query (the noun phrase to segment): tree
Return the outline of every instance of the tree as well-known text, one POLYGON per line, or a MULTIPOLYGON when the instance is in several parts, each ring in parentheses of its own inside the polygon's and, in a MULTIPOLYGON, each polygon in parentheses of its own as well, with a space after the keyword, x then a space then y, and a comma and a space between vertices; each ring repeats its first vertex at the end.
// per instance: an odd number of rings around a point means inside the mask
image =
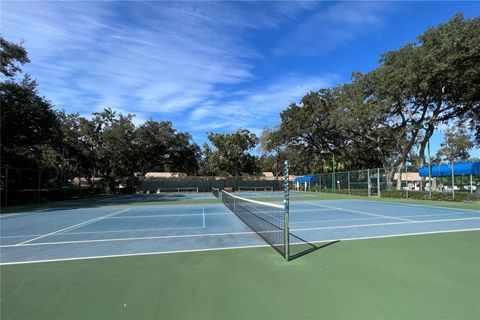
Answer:
POLYGON ((448 128, 445 132, 444 140, 441 144, 441 147, 436 156, 440 159, 444 161, 467 161, 470 156, 470 151, 473 147, 473 143, 469 134, 464 125, 448 128))
POLYGON ((209 145, 204 146, 202 169, 201 172, 204 174, 226 174, 236 176, 243 174, 259 174, 261 170, 257 158, 247 153, 256 146, 258 139, 255 134, 251 133, 245 129, 238 129, 235 133, 225 134, 210 133, 208 137, 215 149, 212 150, 209 145))
POLYGON ((8 165, 16 167, 47 168, 55 167, 56 152, 58 152, 61 141, 60 124, 53 110, 51 103, 39 95, 36 88, 38 84, 27 75, 19 83, 9 80, 0 83, 1 125, 1 143, 2 165, 8 165))
POLYGON ((387 130, 374 129, 383 124, 384 114, 364 103, 365 97, 361 82, 357 81, 351 84, 335 87, 331 89, 322 89, 316 92, 310 92, 302 98, 300 104, 293 103, 281 113, 282 122, 278 128, 269 134, 269 143, 268 148, 281 151, 290 160, 292 171, 298 174, 305 174, 324 171, 324 165, 332 169, 330 157, 335 154, 337 162, 351 169, 359 168, 368 165, 376 165, 387 151, 388 146, 385 142, 389 134, 387 130))
POLYGON ((13 43, 6 40, 0 36, 0 72, 6 77, 14 77, 18 73, 22 71, 19 65, 23 65, 30 62, 28 57, 27 52, 23 46, 18 44, 13 43))
POLYGON ((296 149, 300 152, 312 153, 317 156, 321 150, 329 150, 350 167, 373 166, 378 163, 389 170, 389 180, 393 179, 394 170, 401 171, 412 151, 418 147, 420 164, 424 162, 426 144, 438 125, 460 118, 470 119, 471 128, 477 128, 476 120, 479 108, 480 99, 480 18, 465 19, 460 15, 455 15, 448 23, 429 29, 419 37, 417 42, 407 44, 398 50, 387 52, 381 56, 379 67, 367 74, 353 73, 353 82, 330 89, 311 92, 304 96, 300 105, 292 104, 281 114, 282 122, 275 134, 278 141, 288 149, 296 149))
POLYGON ((90 120, 84 118, 80 119, 80 128, 81 134, 80 138, 86 158, 85 167, 88 181, 93 185, 92 180, 93 176, 102 178, 107 192, 114 190, 116 186, 121 183, 127 183, 134 178, 135 167, 135 163, 133 141, 135 127, 132 122, 133 115, 129 114, 128 115, 118 114, 109 108, 105 108, 102 112, 93 113, 93 118, 90 120))
POLYGON ((480 70, 478 66, 480 62, 480 18, 470 19, 464 19, 462 15, 456 14, 450 21, 435 28, 430 28, 424 33, 418 37, 418 42, 409 44, 396 51, 388 52, 382 56, 380 70, 383 74, 384 83, 390 88, 388 98, 395 97, 398 101, 393 101, 397 108, 399 116, 407 129, 408 140, 399 156, 399 162, 408 153, 418 137, 420 131, 424 131, 423 137, 420 141, 420 162, 424 162, 426 145, 438 125, 463 116, 473 110, 478 110, 480 102, 480 70))
POLYGON ((136 130, 135 137, 135 144, 138 156, 137 159, 137 165, 142 175, 149 171, 172 171, 193 174, 198 170, 198 160, 200 151, 198 146, 191 142, 191 135, 185 132, 178 132, 173 127, 171 122, 163 121, 161 122, 150 120, 143 124, 136 130))

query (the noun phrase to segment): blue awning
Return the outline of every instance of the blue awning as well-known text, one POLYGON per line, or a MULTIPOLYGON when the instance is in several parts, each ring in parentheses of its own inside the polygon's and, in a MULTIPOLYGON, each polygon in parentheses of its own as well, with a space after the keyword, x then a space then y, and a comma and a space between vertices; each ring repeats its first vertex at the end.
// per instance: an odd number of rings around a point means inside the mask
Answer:
POLYGON ((297 177, 295 178, 295 182, 316 182, 318 181, 316 176, 300 176, 302 177, 297 177))
MULTIPOLYGON (((454 176, 470 175, 480 175, 480 162, 467 162, 463 163, 454 163, 453 166, 454 176)), ((443 164, 441 165, 435 165, 431 166, 431 173, 432 177, 452 176, 452 164, 443 164)), ((423 166, 419 171, 419 175, 423 177, 428 177, 428 166, 423 166)))

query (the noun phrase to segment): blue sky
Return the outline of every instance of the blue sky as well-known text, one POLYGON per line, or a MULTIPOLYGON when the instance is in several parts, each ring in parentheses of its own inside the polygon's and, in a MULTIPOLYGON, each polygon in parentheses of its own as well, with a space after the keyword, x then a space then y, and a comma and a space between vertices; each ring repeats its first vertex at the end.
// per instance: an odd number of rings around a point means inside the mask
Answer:
MULTIPOLYGON (((206 142, 206 132, 232 132, 239 128, 247 128, 258 134, 265 127, 273 127, 280 122, 279 113, 292 102, 296 102, 307 92, 349 81, 352 70, 367 72, 376 67, 380 54, 411 42, 428 27, 445 22, 458 11, 471 18, 480 15, 480 5, 476 2, 284 2, 276 1, 254 2, 225 1, 221 2, 109 1, 1 1, 1 34, 9 40, 16 42, 23 40, 32 62, 23 69, 38 80, 40 93, 52 101, 57 108, 87 116, 108 106, 122 113, 134 113, 136 125, 150 119, 172 121, 177 129, 190 132, 197 143, 206 142)), ((438 149, 442 136, 440 130, 431 140, 433 153, 438 149)), ((480 150, 475 150, 472 155, 480 157, 480 150)))

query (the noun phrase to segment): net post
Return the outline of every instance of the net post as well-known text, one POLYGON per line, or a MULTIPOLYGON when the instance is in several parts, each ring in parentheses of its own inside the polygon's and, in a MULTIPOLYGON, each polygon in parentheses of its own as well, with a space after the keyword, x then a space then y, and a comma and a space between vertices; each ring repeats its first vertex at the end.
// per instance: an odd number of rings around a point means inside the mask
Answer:
POLYGON ((290 257, 289 246, 289 165, 288 160, 285 160, 284 167, 285 176, 284 177, 284 211, 285 216, 284 221, 284 229, 285 261, 289 261, 290 257))

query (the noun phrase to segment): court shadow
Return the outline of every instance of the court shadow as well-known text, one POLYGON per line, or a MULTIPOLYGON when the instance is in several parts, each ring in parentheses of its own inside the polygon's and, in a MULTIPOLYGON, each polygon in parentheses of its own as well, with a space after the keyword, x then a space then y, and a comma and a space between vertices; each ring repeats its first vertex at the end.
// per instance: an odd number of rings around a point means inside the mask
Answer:
POLYGON ((289 261, 299 258, 303 256, 325 248, 340 242, 340 240, 337 240, 321 244, 322 245, 316 245, 309 242, 294 235, 290 234, 290 236, 302 241, 291 245, 290 248, 290 252, 289 261))

